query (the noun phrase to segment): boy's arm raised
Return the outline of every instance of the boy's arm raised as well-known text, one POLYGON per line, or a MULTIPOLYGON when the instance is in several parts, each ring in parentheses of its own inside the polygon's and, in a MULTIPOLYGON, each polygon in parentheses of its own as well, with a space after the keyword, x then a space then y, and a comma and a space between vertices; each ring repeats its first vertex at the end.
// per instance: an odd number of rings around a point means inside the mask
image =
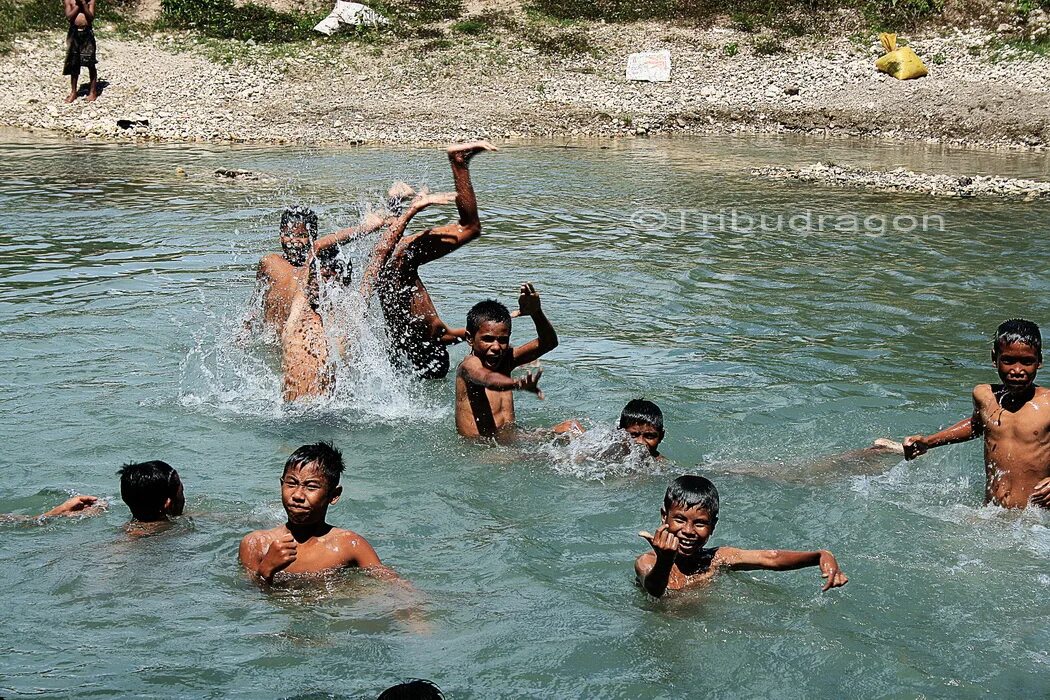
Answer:
POLYGON ((519 296, 519 309, 512 313, 512 317, 531 316, 536 327, 537 339, 514 348, 514 368, 533 361, 557 347, 559 341, 555 330, 543 312, 540 303, 540 298, 532 283, 526 283, 521 286, 519 296))
POLYGON ((374 248, 371 259, 362 277, 361 292, 366 299, 370 296, 375 280, 401 240, 408 225, 415 215, 434 204, 448 204, 455 201, 455 193, 422 193, 413 199, 402 216, 391 223, 374 248))
POLYGON ((374 212, 366 216, 360 226, 354 226, 339 230, 321 237, 314 242, 313 249, 315 253, 321 250, 374 232, 383 227, 386 219, 374 212))
POLYGON ((458 373, 466 382, 497 391, 505 391, 522 390, 537 394, 538 398, 543 399, 543 394, 538 386, 538 382, 542 375, 542 369, 530 372, 516 380, 508 375, 485 368, 479 359, 473 356, 468 356, 460 365, 458 373))
POLYGON ((974 390, 973 400, 974 410, 972 415, 963 419, 949 427, 929 436, 914 435, 904 439, 903 444, 906 460, 911 460, 923 454, 932 448, 971 440, 983 434, 983 426, 979 404, 978 389, 974 390))
POLYGON ((822 591, 845 585, 849 580, 839 567, 837 561, 830 551, 745 550, 729 547, 719 547, 711 564, 733 570, 769 570, 784 571, 816 566, 820 568, 822 578, 827 579, 822 591))

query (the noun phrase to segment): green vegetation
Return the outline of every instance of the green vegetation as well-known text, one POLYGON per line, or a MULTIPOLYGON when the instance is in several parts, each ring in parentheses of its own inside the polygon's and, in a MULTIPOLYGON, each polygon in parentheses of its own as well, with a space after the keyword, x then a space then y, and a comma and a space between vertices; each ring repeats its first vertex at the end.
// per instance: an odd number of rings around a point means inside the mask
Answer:
POLYGON ((723 48, 723 54, 728 57, 732 57, 737 55, 739 51, 738 43, 734 42, 728 42, 723 48))
POLYGON ((314 38, 318 35, 311 28, 328 14, 306 15, 279 12, 272 9, 251 3, 240 6, 235 5, 233 0, 162 0, 160 28, 192 29, 207 37, 224 39, 251 40, 261 43, 279 43, 314 38))
MULTIPOLYGON (((5 53, 11 49, 12 42, 15 37, 30 32, 46 30, 65 30, 68 26, 59 0, 0 0, 0 53, 5 53)), ((125 23, 125 2, 101 2, 97 12, 97 20, 121 24, 125 23)))

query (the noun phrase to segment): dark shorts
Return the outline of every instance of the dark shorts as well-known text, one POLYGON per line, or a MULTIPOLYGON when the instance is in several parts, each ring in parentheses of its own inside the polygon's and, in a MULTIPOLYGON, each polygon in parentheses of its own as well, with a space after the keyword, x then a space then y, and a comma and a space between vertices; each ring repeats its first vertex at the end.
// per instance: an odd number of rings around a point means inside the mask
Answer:
POLYGON ((96 41, 91 27, 79 28, 71 26, 67 36, 67 50, 63 75, 73 75, 79 71, 81 67, 92 67, 96 65, 96 41))

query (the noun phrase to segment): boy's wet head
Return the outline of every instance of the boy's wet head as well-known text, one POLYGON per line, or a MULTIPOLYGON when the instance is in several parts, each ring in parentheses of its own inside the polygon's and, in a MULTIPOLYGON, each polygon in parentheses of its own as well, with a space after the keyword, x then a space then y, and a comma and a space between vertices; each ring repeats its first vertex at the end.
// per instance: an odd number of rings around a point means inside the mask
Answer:
POLYGON ((293 265, 300 266, 305 263, 310 247, 317 237, 318 233, 318 219, 316 213, 307 207, 296 206, 286 209, 282 214, 280 232, 281 245, 286 258, 293 265))
POLYGON ((1037 324, 1021 319, 1012 319, 1001 324, 997 329, 992 353, 992 357, 1001 380, 1006 388, 1012 392, 1026 390, 1034 383, 1037 371, 1041 366, 1042 361, 1041 350, 1041 335, 1037 324))
POLYGON ((322 278, 334 280, 340 284, 345 286, 350 284, 352 277, 352 263, 340 257, 338 246, 331 246, 319 250, 316 255, 322 278))
POLYGON ((696 554, 706 543, 710 537, 717 522, 719 507, 719 495, 713 483, 704 477, 693 475, 684 475, 673 481, 666 491, 661 514, 670 532, 678 538, 679 542, 678 554, 689 556, 696 554))
POLYGON ((287 514, 289 523, 303 525, 323 522, 329 505, 334 504, 341 494, 340 476, 344 469, 341 453, 331 443, 320 442, 315 444, 305 445, 296 450, 286 461, 281 479, 282 491, 282 502, 287 514))
POLYGON ((484 365, 490 369, 498 366, 504 354, 510 348, 511 317, 507 308, 496 300, 486 300, 473 306, 468 313, 466 327, 468 339, 473 354, 479 357, 484 365))
POLYGON ((176 470, 163 461, 149 461, 141 463, 124 465, 117 473, 120 477, 121 498, 128 506, 134 519, 145 522, 159 521, 182 514, 185 504, 184 487, 176 470))
POLYGON ((653 457, 659 456, 658 447, 664 436, 664 428, 662 411, 655 403, 642 399, 634 399, 625 406, 620 417, 618 427, 628 432, 634 442, 645 446, 653 457))

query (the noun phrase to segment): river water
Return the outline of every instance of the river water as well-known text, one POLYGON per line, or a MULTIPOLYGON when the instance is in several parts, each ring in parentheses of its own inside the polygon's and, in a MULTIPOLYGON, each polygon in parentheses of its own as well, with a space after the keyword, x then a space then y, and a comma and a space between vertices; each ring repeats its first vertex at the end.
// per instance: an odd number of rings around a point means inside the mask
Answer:
MULTIPOLYGON (((543 362, 546 400, 517 395, 519 422, 534 429, 576 416, 594 428, 581 444, 498 447, 463 442, 453 430, 451 380, 414 385, 389 372, 370 324, 337 396, 323 405, 289 409, 279 402, 279 362, 265 342, 237 340, 260 256, 275 249, 278 212, 299 201, 317 208, 323 231, 351 224, 392 178, 450 188, 447 162, 439 149, 365 148, 342 150, 86 144, 0 133, 0 398, 3 408, 0 513, 40 513, 75 491, 107 497, 110 510, 95 518, 1 524, 0 696, 369 697, 405 677, 431 678, 452 698, 907 697, 1045 697, 1050 666, 1050 517, 983 506, 980 444, 945 447, 915 462, 824 459, 881 437, 933 431, 966 415, 972 385, 994 380, 989 338, 999 321, 1020 315, 1043 323, 1050 286, 1050 205, 858 192, 755 180, 748 167, 826 161, 886 168, 1050 178, 1047 157, 970 153, 929 147, 763 138, 511 144, 472 163, 484 227, 481 238, 424 271, 441 315, 459 326, 472 303, 492 295, 513 306, 518 283, 534 281, 562 342, 543 362), (323 438, 344 450, 346 492, 329 521, 361 532, 416 591, 410 595, 353 573, 298 580, 263 591, 241 574, 235 554, 243 533, 282 522, 277 477, 290 450, 323 438), (705 589, 652 602, 633 583, 632 560, 648 548, 636 531, 656 528, 663 489, 672 476, 692 470, 713 478, 722 493, 722 514, 711 544, 833 550, 851 579, 848 586, 822 595, 817 570, 726 574, 705 589), (123 462, 162 458, 178 468, 187 487, 187 515, 162 535, 131 540, 114 472, 123 462), (638 395, 659 402, 668 422, 664 464, 604 455, 619 408, 638 395), (268 176, 259 182, 222 182, 210 174, 218 167, 248 168, 268 176), (785 222, 778 232, 748 225, 762 217, 785 222)), ((515 323, 514 339, 530 338, 528 320, 515 323)), ((440 223, 452 213, 434 210, 420 219, 440 223)))

